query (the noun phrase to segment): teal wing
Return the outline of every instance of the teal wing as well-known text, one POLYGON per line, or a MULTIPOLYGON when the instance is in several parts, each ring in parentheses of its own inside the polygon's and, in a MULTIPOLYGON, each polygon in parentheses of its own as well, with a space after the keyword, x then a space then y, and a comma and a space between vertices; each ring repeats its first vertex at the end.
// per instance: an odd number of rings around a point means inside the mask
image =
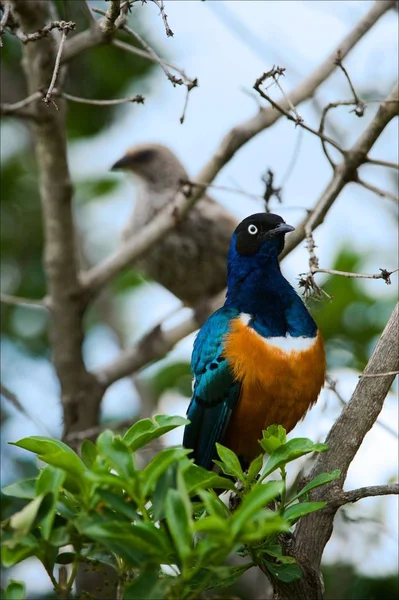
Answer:
POLYGON ((212 468, 212 460, 217 457, 215 444, 222 441, 232 413, 239 399, 241 384, 236 381, 226 359, 222 354, 223 350, 223 338, 229 330, 230 321, 239 315, 237 310, 224 307, 217 311, 206 321, 195 340, 191 363, 191 367, 194 378, 193 395, 187 413, 190 423, 185 429, 183 443, 184 447, 192 449, 195 463, 207 469, 212 468))

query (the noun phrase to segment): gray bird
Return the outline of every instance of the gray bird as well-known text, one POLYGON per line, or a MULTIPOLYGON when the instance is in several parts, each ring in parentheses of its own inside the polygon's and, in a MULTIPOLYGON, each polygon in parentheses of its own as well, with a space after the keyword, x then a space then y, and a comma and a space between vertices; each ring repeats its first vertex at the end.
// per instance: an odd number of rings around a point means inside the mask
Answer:
MULTIPOLYGON (((169 290, 187 305, 191 306, 222 291, 226 284, 226 259, 232 233, 239 221, 224 208, 206 195, 195 204, 184 220, 153 247, 137 264, 138 269, 169 290)), ((189 179, 185 168, 170 149, 160 144, 149 143, 134 146, 127 151, 125 155, 112 166, 112 170, 123 170, 138 177, 141 184, 131 218, 123 235, 126 240, 146 224, 174 198, 182 182, 189 179)))

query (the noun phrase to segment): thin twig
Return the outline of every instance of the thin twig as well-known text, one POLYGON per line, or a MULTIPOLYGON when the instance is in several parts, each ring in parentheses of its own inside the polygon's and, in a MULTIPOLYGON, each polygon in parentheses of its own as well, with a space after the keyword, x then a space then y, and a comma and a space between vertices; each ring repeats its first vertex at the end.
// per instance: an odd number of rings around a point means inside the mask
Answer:
POLYGON ((43 98, 43 92, 37 91, 22 100, 12 104, 4 103, 0 105, 1 114, 6 115, 10 115, 19 112, 27 106, 34 102, 43 98))
POLYGON ((329 506, 333 506, 334 508, 342 506, 349 503, 354 503, 363 498, 390 495, 395 495, 399 494, 399 483, 387 485, 381 485, 364 487, 346 492, 342 492, 338 497, 329 502, 329 506))
MULTIPOLYGON (((55 64, 51 81, 50 85, 44 98, 43 97, 43 102, 47 105, 51 102, 56 109, 59 110, 56 104, 51 98, 51 97, 57 78, 59 72, 61 56, 66 38, 71 28, 67 22, 62 30, 62 35, 58 50, 56 57, 55 64)), ((75 25, 74 23, 72 29, 73 29, 75 25)))
POLYGON ((385 269, 380 269, 380 274, 368 274, 352 272, 347 272, 331 269, 317 268, 311 268, 312 274, 323 273, 332 275, 336 275, 351 278, 374 279, 383 279, 386 284, 390 285, 391 281, 390 276, 394 273, 396 273, 399 269, 396 269, 392 271, 388 271, 385 269))
POLYGON ((128 419, 120 421, 105 423, 98 425, 79 431, 72 432, 68 434, 65 438, 66 443, 70 444, 71 443, 75 444, 81 442, 86 439, 93 439, 97 437, 100 433, 106 429, 110 429, 113 431, 121 431, 125 430, 130 427, 133 423, 133 419, 128 419))
POLYGON ((53 89, 53 96, 60 96, 66 100, 78 103, 90 105, 103 106, 111 106, 128 103, 134 103, 143 104, 145 100, 142 95, 137 95, 130 97, 126 98, 106 100, 88 99, 75 96, 68 93, 53 89))
POLYGON ((368 158, 370 157, 366 157, 365 163, 370 164, 378 166, 384 166, 389 168, 398 169, 399 169, 399 164, 397 163, 392 162, 383 160, 368 158))
POLYGON ((160 11, 161 16, 164 23, 164 25, 167 37, 173 37, 174 33, 173 32, 169 26, 167 18, 167 14, 166 14, 164 5, 163 0, 151 0, 153 3, 157 5, 160 11))
POLYGON ((302 122, 304 118, 300 116, 297 110, 293 104, 290 99, 285 93, 283 88, 280 84, 279 82, 279 78, 280 76, 284 76, 284 73, 285 69, 280 69, 280 72, 277 71, 278 67, 277 68, 277 69, 272 72, 271 76, 279 89, 284 99, 285 99, 291 110, 294 114, 296 118, 298 123, 302 122))
POLYGON ((397 204, 399 202, 399 198, 390 192, 385 190, 380 189, 380 188, 361 179, 357 176, 354 181, 356 183, 369 190, 381 197, 384 197, 393 201, 397 204))
MULTIPOLYGON (((320 132, 312 128, 304 123, 303 120, 299 120, 290 113, 276 102, 260 88, 266 74, 268 73, 264 73, 261 77, 257 79, 254 85, 254 89, 278 111, 296 124, 310 132, 326 142, 327 142, 337 149, 341 154, 345 155, 345 151, 336 141, 329 137, 321 134, 320 132)), ((276 69, 282 69, 277 67, 276 69)), ((291 105, 293 103, 290 101, 291 105)))
MULTIPOLYGON (((332 378, 328 373, 326 379, 326 387, 333 392, 339 401, 343 405, 341 406, 345 406, 349 403, 343 397, 340 393, 337 388, 337 381, 332 378)), ((388 425, 382 421, 378 417, 375 423, 387 432, 396 438, 399 438, 399 433, 388 425)), ((363 377, 366 375, 362 375, 358 377, 363 377)))
POLYGON ((369 373, 360 375, 359 378, 366 377, 382 377, 395 375, 395 376, 399 374, 399 371, 388 371, 390 372, 378 373, 369 373))
MULTIPOLYGON (((330 103, 323 108, 319 128, 319 133, 324 136, 324 132, 326 117, 328 112, 333 108, 340 106, 345 106, 352 105, 355 103, 351 100, 349 101, 342 101, 334 102, 330 103)), ((334 170, 336 168, 336 164, 331 157, 328 151, 324 138, 321 138, 322 148, 324 153, 331 165, 334 170)))
POLYGON ((29 420, 33 423, 47 435, 51 435, 51 433, 45 424, 39 419, 31 415, 18 399, 17 396, 6 387, 0 383, 0 394, 6 399, 22 414, 29 420))
POLYGON ((361 100, 357 94, 348 72, 344 66, 342 60, 342 55, 340 50, 338 50, 336 60, 335 58, 335 63, 343 72, 347 80, 354 98, 354 103, 356 107, 353 112, 359 117, 363 117, 366 107, 365 103, 361 100))
POLYGON ((0 296, 0 303, 7 304, 17 306, 23 306, 36 309, 49 309, 49 305, 47 300, 36 300, 20 297, 15 296, 1 293, 0 296))
MULTIPOLYGON (((226 186, 210 183, 206 183, 195 181, 191 179, 187 180, 181 180, 180 182, 183 187, 187 186, 187 188, 192 187, 199 187, 205 189, 210 188, 240 195, 256 200, 264 201, 264 195, 252 193, 236 187, 226 186)), ((284 205, 284 209, 291 210, 295 210, 308 211, 308 208, 303 206, 290 206, 284 205)))
POLYGON ((53 29, 57 29, 61 32, 66 31, 71 31, 75 29, 76 23, 69 21, 62 21, 54 21, 46 25, 41 29, 37 31, 32 33, 26 34, 20 30, 16 30, 16 35, 21 42, 25 44, 30 42, 34 42, 39 40, 48 35, 53 29))

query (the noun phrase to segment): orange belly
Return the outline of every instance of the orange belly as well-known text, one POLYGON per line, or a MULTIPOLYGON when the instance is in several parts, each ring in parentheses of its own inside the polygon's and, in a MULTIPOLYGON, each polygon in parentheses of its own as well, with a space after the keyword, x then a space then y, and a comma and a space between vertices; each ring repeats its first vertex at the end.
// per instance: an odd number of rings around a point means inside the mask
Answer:
POLYGON ((263 338, 244 324, 239 318, 232 323, 231 332, 226 336, 224 353, 234 372, 235 378, 242 383, 241 396, 238 405, 234 411, 224 438, 223 444, 230 448, 239 456, 249 461, 261 453, 258 441, 262 436, 262 431, 272 424, 281 424, 287 432, 291 431, 308 410, 316 401, 324 383, 326 366, 323 340, 319 331, 313 344, 304 350, 292 350, 286 351, 270 344, 263 338))

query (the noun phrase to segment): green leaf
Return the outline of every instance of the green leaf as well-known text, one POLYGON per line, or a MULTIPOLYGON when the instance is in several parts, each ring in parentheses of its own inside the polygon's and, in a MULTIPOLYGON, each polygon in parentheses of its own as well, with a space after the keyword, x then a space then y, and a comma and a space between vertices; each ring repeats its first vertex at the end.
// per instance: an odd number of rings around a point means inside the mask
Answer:
POLYGON ((283 482, 279 481, 272 481, 263 485, 259 484, 252 488, 248 495, 245 496, 242 502, 234 514, 232 520, 232 531, 235 536, 237 536, 241 529, 245 529, 248 520, 258 512, 260 508, 265 508, 267 504, 277 497, 282 492, 283 482))
POLYGON ((57 548, 67 545, 71 541, 71 537, 68 528, 64 526, 60 526, 62 527, 57 527, 52 529, 51 534, 49 539, 49 543, 53 546, 57 548))
POLYGON ((329 449, 325 443, 315 443, 306 438, 295 438, 278 447, 269 458, 262 472, 261 477, 263 479, 277 469, 298 458, 312 452, 323 452, 329 449))
POLYGON ((322 473, 317 476, 301 489, 290 501, 290 503, 299 498, 311 490, 326 484, 339 478, 342 472, 338 469, 334 469, 331 473, 322 473))
POLYGON ((30 532, 33 527, 35 521, 39 511, 41 504, 44 498, 44 495, 40 495, 27 504, 20 512, 14 513, 10 519, 10 524, 13 529, 17 531, 21 534, 26 534, 30 532))
POLYGON ((192 550, 193 544, 193 524, 190 503, 185 502, 179 490, 171 489, 166 496, 165 509, 166 520, 170 534, 173 540, 176 551, 184 565, 192 550))
POLYGON ((268 561, 264 560, 263 562, 273 577, 278 580, 284 582, 289 583, 298 579, 302 578, 302 572, 297 564, 273 564, 268 561))
POLYGON ((8 496, 19 498, 28 499, 32 499, 36 496, 35 491, 36 482, 36 478, 32 478, 28 479, 22 480, 6 486, 2 488, 2 493, 8 496))
POLYGON ((199 494, 209 514, 218 516, 218 517, 226 519, 229 515, 229 511, 227 507, 217 495, 213 492, 209 492, 204 490, 200 490, 199 494))
POLYGON ((37 454, 42 461, 62 469, 70 474, 75 478, 80 479, 81 474, 85 471, 85 467, 83 463, 76 453, 68 446, 61 441, 51 438, 39 436, 31 436, 33 437, 24 438, 16 442, 10 444, 20 447, 37 454))
POLYGON ((187 491, 190 495, 199 490, 214 489, 231 490, 233 491, 237 489, 231 480, 224 477, 218 476, 211 472, 201 467, 191 463, 188 468, 184 470, 183 475, 187 491))
POLYGON ((248 467, 247 479, 250 484, 254 479, 255 479, 259 472, 262 466, 263 462, 263 457, 264 456, 260 455, 254 459, 250 464, 249 469, 248 467))
POLYGON ((78 531, 91 539, 100 543, 107 549, 126 561, 128 565, 141 568, 144 562, 160 564, 168 564, 168 557, 171 552, 171 548, 166 533, 151 523, 137 522, 133 524, 108 519, 98 515, 90 517, 82 515, 76 519, 75 524, 78 531))
POLYGON ((179 416, 156 415, 153 420, 149 419, 143 419, 134 424, 125 434, 123 438, 124 442, 128 445, 133 452, 144 446, 155 439, 176 428, 190 423, 187 419, 179 416))
POLYGON ((208 534, 217 539, 221 540, 225 546, 229 546, 229 538, 231 538, 229 525, 227 520, 224 518, 220 518, 220 516, 213 514, 213 515, 204 517, 198 520, 194 524, 194 531, 197 533, 203 533, 208 534))
POLYGON ((98 489, 95 494, 102 500, 106 503, 107 507, 113 510, 117 513, 126 517, 132 521, 139 519, 139 516, 137 512, 129 501, 129 497, 127 496, 119 495, 110 491, 98 489))
POLYGON ((60 450, 68 453, 78 458, 75 452, 67 445, 59 440, 42 436, 31 436, 20 440, 17 442, 9 442, 10 444, 23 448, 39 455, 56 453, 60 450))
POLYGON ((327 505, 327 502, 300 502, 289 507, 285 510, 284 514, 284 518, 292 524, 296 522, 300 518, 303 516, 321 509, 327 505))
POLYGON ((216 448, 221 461, 215 461, 222 469, 225 474, 231 475, 243 483, 245 482, 245 476, 244 474, 238 458, 234 452, 226 447, 216 442, 216 448))
POLYGON ((56 513, 56 508, 60 489, 66 477, 65 471, 49 466, 47 466, 41 470, 36 485, 36 492, 38 495, 43 494, 48 494, 49 502, 46 512, 40 520, 40 526, 43 539, 49 540, 56 513))
POLYGON ((159 568, 151 567, 145 567, 138 577, 134 578, 133 581, 126 586, 124 592, 124 600, 153 600, 163 598, 165 598, 167 591, 171 584, 175 583, 175 578, 169 577, 164 577, 160 578, 159 573, 159 568))
POLYGON ((128 480, 134 478, 137 474, 135 470, 133 456, 126 443, 117 436, 114 436, 113 432, 109 430, 105 430, 98 438, 96 443, 99 453, 106 458, 112 468, 114 468, 117 472, 128 480))
POLYGON ((81 446, 81 454, 83 462, 87 468, 92 468, 94 464, 96 458, 98 454, 97 446, 90 440, 84 440, 81 446))
POLYGON ((180 459, 190 453, 190 450, 180 447, 172 448, 165 449, 155 455, 155 456, 145 468, 142 472, 142 477, 143 481, 142 488, 142 493, 144 498, 151 492, 152 492, 159 478, 168 468, 168 467, 174 463, 178 463, 180 459))
POLYGON ((173 463, 164 471, 157 481, 152 499, 153 519, 157 521, 165 518, 165 499, 169 489, 177 488, 177 475, 179 467, 178 463, 173 463))
POLYGON ((31 556, 37 554, 38 548, 38 544, 36 539, 31 533, 19 539, 16 544, 13 539, 3 543, 1 550, 1 561, 4 567, 7 568, 13 566, 31 556))
POLYGON ((4 600, 24 600, 26 596, 25 595, 25 585, 21 582, 14 580, 10 580, 6 588, 4 600))
POLYGON ((233 566, 218 566, 201 569, 190 582, 190 588, 198 593, 210 589, 227 587, 233 585, 246 571, 253 566, 253 563, 246 563, 248 564, 233 566))
POLYGON ((263 436, 261 441, 260 439, 260 443, 263 449, 270 455, 278 448, 282 445, 286 443, 286 430, 280 425, 275 424, 268 427, 267 429, 263 431, 263 436))

